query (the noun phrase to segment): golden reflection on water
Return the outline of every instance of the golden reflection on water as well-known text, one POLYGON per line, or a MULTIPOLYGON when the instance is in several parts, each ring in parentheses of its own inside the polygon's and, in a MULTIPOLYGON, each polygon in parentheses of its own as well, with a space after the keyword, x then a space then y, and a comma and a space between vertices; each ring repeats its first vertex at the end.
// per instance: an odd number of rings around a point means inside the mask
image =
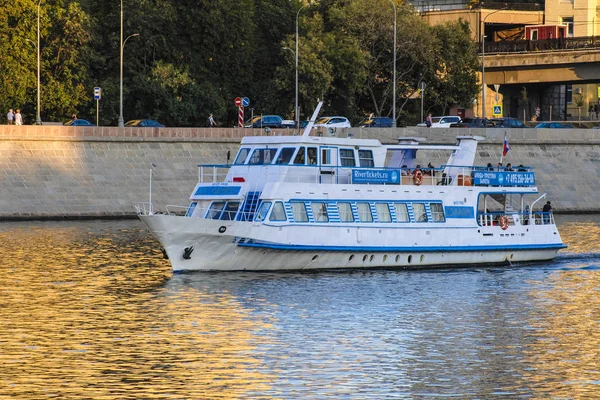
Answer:
POLYGON ((569 246, 568 251, 570 253, 581 253, 600 252, 600 244, 597 239, 600 238, 600 224, 596 222, 566 222, 559 225, 559 232, 563 240, 563 242, 569 246))
POLYGON ((155 242, 144 229, 122 229, 118 232, 106 228, 120 222, 97 222, 90 225, 39 223, 0 226, 0 397, 89 399, 158 398, 239 398, 249 391, 268 390, 270 377, 256 371, 260 363, 251 353, 265 339, 253 333, 267 325, 255 317, 251 318, 235 298, 226 292, 204 293, 190 287, 173 288, 169 287, 171 272, 168 261, 163 260, 155 242))

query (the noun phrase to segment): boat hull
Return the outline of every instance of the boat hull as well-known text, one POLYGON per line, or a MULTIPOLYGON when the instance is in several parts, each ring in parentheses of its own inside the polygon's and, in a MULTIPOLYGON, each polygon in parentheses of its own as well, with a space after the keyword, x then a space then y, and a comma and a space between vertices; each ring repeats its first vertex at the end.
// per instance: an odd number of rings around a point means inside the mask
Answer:
POLYGON ((264 271, 287 270, 352 269, 379 268, 419 269, 438 267, 478 265, 483 264, 492 265, 550 260, 556 256, 558 250, 566 246, 560 244, 520 245, 453 247, 442 248, 431 246, 385 246, 353 245, 332 247, 317 245, 288 245, 273 243, 260 243, 245 240, 253 229, 253 223, 246 223, 205 220, 165 215, 148 215, 140 217, 158 239, 168 255, 174 271, 264 271))

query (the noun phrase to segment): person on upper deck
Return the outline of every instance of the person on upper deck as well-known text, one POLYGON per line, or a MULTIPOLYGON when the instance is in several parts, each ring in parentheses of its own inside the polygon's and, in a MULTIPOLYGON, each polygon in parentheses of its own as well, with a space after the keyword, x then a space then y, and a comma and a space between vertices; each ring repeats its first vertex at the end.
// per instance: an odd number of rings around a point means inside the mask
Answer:
POLYGON ((518 167, 518 171, 522 172, 526 172, 528 170, 522 165, 524 164, 520 164, 518 167))
POLYGON ((493 171, 494 168, 493 167, 492 163, 488 163, 487 166, 487 170, 489 171, 493 171))
POLYGON ((511 163, 507 163, 505 170, 508 171, 513 171, 512 165, 511 163))
POLYGON ((549 223, 550 222, 550 218, 549 213, 552 213, 552 208, 551 203, 550 201, 546 201, 548 202, 544 205, 542 210, 544 214, 543 219, 545 224, 549 223))
POLYGON ((503 171, 504 169, 503 165, 500 161, 497 166, 497 170, 499 171, 503 171))
POLYGON ((426 169, 425 168, 423 173, 426 175, 433 176, 435 176, 435 167, 429 162, 426 169))
POLYGON ((411 174, 409 168, 408 169, 407 165, 402 165, 401 170, 401 175, 404 176, 410 176, 411 174))

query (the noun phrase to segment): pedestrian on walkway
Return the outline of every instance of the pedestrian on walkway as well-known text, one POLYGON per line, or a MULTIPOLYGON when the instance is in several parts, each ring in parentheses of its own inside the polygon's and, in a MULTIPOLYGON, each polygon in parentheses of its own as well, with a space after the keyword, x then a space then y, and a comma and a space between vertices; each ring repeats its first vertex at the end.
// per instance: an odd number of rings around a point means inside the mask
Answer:
POLYGON ((22 115, 21 114, 20 109, 17 109, 16 112, 15 116, 14 117, 16 126, 17 125, 23 125, 22 115))
POLYGON ((210 128, 211 127, 212 129, 212 127, 216 126, 216 122, 215 121, 212 113, 210 113, 208 120, 210 128))
POLYGON ((432 127, 432 115, 430 112, 426 118, 426 126, 430 128, 432 127))
POLYGON ((7 114, 7 119, 8 125, 14 125, 15 115, 13 111, 13 109, 9 109, 9 112, 7 114))
POLYGON ((589 120, 593 120, 595 116, 595 113, 593 105, 590 105, 589 109, 588 113, 589 111, 589 120))
POLYGON ((599 119, 600 117, 600 110, 598 105, 597 103, 594 107, 594 110, 596 114, 596 119, 599 119))

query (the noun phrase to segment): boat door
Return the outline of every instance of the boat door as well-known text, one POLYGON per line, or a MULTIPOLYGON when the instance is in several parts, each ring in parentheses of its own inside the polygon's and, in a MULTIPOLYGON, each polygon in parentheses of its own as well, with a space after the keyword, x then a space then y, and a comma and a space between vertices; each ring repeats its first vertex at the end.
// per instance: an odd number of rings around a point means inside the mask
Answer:
POLYGON ((320 173, 320 183, 337 183, 337 147, 325 146, 320 147, 321 157, 321 161, 319 165, 320 173))

